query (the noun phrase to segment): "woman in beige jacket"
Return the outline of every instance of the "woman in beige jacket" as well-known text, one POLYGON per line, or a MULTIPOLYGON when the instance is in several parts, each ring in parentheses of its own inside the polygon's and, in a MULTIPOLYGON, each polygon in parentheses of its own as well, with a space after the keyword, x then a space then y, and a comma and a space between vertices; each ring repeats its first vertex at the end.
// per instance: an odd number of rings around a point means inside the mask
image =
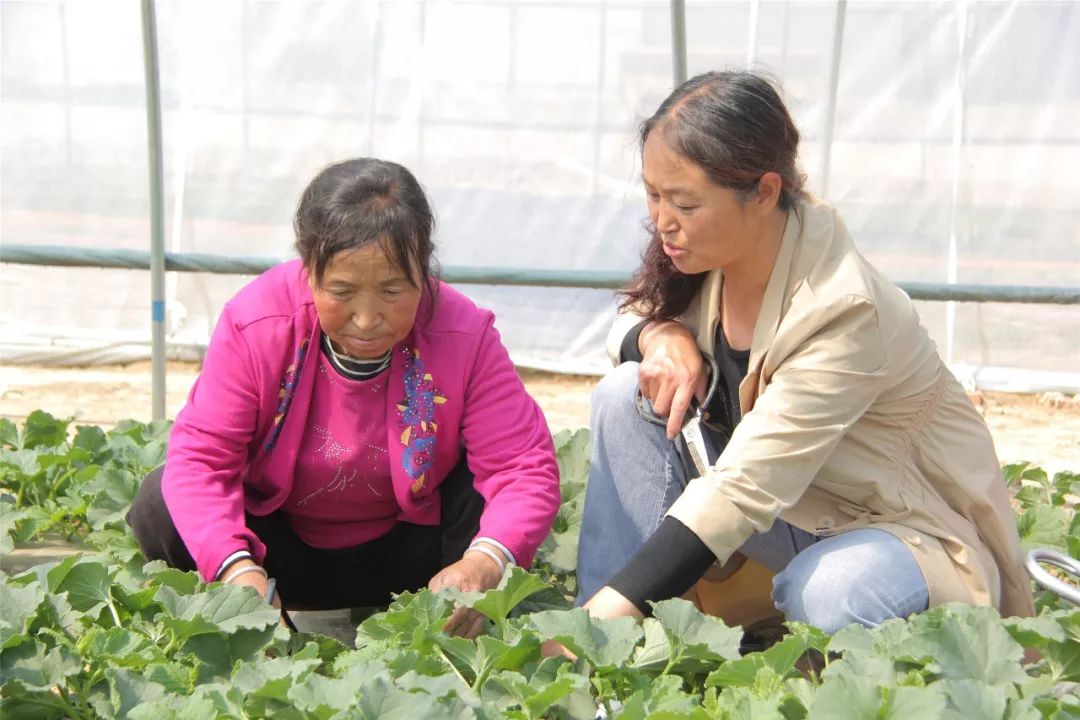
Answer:
POLYGON ((799 134, 774 87, 750 72, 704 74, 682 84, 642 126, 640 141, 652 237, 608 343, 616 368, 599 385, 593 398, 593 455, 579 551, 580 601, 596 616, 644 615, 649 603, 685 593, 712 565, 747 556, 775 572, 772 600, 784 616, 834 631, 854 621, 870 626, 952 600, 994 606, 1005 615, 1031 615, 1033 606, 1008 495, 987 427, 938 355, 909 298, 859 254, 836 211, 805 194, 796 161, 799 134), (683 441, 685 420, 702 419, 704 444, 683 441))

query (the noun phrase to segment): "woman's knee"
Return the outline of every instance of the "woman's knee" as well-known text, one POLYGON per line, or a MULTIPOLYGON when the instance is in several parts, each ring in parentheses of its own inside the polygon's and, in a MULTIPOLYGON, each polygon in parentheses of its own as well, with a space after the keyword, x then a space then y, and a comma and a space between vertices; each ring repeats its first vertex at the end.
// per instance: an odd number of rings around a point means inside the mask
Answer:
POLYGON ((879 530, 868 529, 855 531, 823 541, 800 553, 786 569, 774 577, 773 601, 787 619, 813 625, 831 634, 853 623, 874 627, 893 618, 903 618, 926 609, 928 602, 928 589, 916 560, 903 543, 890 534, 879 530))
POLYGON ((612 418, 629 413, 637 414, 634 403, 636 391, 638 387, 638 362, 625 362, 614 368, 604 376, 594 388, 591 398, 591 412, 593 419, 593 430, 597 430, 597 423, 604 423, 612 418))

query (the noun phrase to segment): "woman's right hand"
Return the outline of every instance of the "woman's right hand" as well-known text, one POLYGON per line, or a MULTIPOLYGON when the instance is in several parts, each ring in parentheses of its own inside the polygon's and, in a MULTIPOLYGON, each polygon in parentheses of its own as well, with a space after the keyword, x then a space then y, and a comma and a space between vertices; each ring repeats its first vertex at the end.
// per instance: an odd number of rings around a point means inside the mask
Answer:
POLYGON ((693 397, 703 402, 707 383, 707 378, 701 354, 693 337, 688 328, 677 321, 665 321, 648 324, 641 333, 638 342, 643 356, 639 370, 639 384, 642 394, 651 401, 654 413, 660 417, 667 417, 667 437, 672 440, 678 435, 693 397))
MULTIPOLYGON (((268 590, 268 578, 265 571, 248 571, 234 577, 228 584, 252 587, 261 597, 265 598, 268 590)), ((243 567, 257 567, 256 563, 246 558, 229 565, 222 577, 227 579, 243 567)), ((271 602, 272 606, 277 609, 281 608, 280 596, 275 592, 271 602)))

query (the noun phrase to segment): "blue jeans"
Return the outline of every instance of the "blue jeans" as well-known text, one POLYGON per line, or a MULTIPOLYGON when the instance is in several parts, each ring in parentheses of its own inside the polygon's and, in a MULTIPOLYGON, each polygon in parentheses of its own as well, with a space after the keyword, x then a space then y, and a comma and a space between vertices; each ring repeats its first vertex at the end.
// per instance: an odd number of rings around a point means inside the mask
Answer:
MULTIPOLYGON (((579 605, 585 602, 628 562, 659 524, 687 483, 683 467, 662 427, 643 420, 635 404, 638 364, 622 363, 597 385, 592 397, 591 417, 592 439, 591 465, 584 507, 578 559, 579 605)), ((872 627, 892 618, 907 616, 928 608, 928 586, 914 557, 898 538, 884 531, 867 528, 852 530, 822 539, 777 519, 768 532, 752 535, 741 548, 742 553, 774 572, 772 600, 787 619, 807 623, 832 633, 853 622, 872 627)))

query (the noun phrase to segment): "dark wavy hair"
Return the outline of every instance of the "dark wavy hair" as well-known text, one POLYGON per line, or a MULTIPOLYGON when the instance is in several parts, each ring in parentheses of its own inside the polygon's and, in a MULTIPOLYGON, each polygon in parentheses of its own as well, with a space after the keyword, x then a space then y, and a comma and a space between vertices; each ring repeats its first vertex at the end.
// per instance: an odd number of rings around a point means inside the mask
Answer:
POLYGON ((371 158, 356 158, 337 163, 322 170, 309 184, 302 194, 294 219, 295 247, 315 284, 320 285, 332 258, 339 253, 378 242, 394 264, 416 285, 415 271, 420 273, 421 287, 431 287, 431 278, 439 276, 432 238, 435 222, 433 213, 422 187, 410 171, 397 163, 371 158))
MULTIPOLYGON (((639 148, 643 152, 646 141, 654 131, 660 132, 667 145, 704 170, 709 178, 717 185, 735 190, 749 199, 764 174, 771 171, 780 175, 782 186, 778 204, 789 211, 802 191, 805 178, 797 166, 797 152, 800 135, 775 86, 763 76, 748 71, 707 72, 688 80, 673 91, 639 129, 639 148)), ((621 308, 633 307, 651 320, 669 320, 685 311, 703 284, 706 273, 690 275, 679 272, 663 250, 661 238, 654 224, 648 221, 645 226, 651 237, 630 287, 621 292, 621 308)))

